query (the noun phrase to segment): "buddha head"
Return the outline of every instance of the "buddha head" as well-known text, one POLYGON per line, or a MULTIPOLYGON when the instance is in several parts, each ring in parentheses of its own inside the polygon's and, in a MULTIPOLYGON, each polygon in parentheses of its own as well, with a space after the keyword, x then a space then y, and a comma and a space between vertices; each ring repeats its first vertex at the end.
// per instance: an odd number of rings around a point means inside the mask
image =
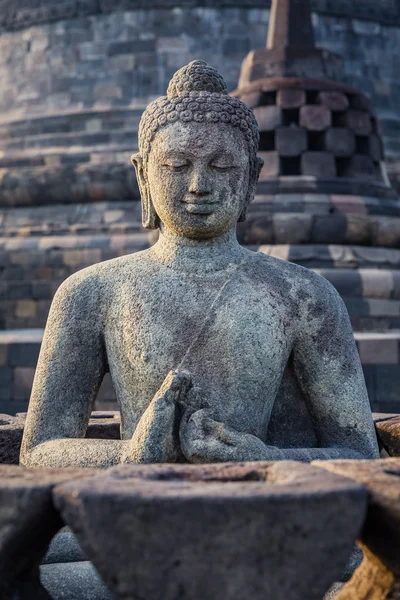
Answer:
POLYGON ((166 96, 158 98, 147 107, 141 119, 139 129, 139 153, 131 157, 135 167, 142 200, 143 224, 147 229, 167 228, 182 236, 194 239, 206 239, 221 235, 235 226, 236 222, 245 220, 248 206, 254 197, 262 162, 257 156, 259 136, 257 123, 253 113, 243 102, 228 95, 224 80, 216 70, 202 61, 194 61, 176 72, 169 85, 166 96))

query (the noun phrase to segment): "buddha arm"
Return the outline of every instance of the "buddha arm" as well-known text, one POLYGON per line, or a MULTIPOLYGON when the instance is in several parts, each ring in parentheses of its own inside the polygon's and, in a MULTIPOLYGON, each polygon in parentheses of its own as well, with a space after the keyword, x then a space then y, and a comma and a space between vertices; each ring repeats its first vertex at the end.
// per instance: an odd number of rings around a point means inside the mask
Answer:
POLYGON ((266 445, 262 440, 251 434, 234 431, 227 426, 213 420, 211 411, 204 409, 196 412, 182 423, 181 434, 183 451, 189 462, 200 462, 278 460, 291 460, 308 461, 322 459, 370 459, 379 457, 378 446, 363 374, 346 307, 332 286, 322 279, 317 283, 323 288, 318 295, 319 299, 312 310, 305 309, 297 324, 297 333, 293 348, 294 369, 303 392, 317 433, 318 447, 310 448, 279 448, 266 445))
POLYGON ((98 301, 101 291, 95 278, 88 269, 69 278, 58 290, 52 304, 41 349, 31 396, 20 456, 21 463, 28 466, 54 466, 105 467, 119 463, 125 442, 115 440, 77 439, 84 437, 95 398, 107 368, 107 363, 102 335, 102 316, 98 301))
POLYGON ((320 300, 315 304, 314 319, 310 318, 310 312, 306 311, 302 322, 299 327, 297 339, 294 346, 293 357, 295 372, 313 420, 320 448, 305 450, 294 450, 299 455, 304 455, 304 460, 319 458, 379 458, 378 445, 363 373, 347 310, 341 298, 334 288, 326 281, 318 278, 321 288, 320 300))

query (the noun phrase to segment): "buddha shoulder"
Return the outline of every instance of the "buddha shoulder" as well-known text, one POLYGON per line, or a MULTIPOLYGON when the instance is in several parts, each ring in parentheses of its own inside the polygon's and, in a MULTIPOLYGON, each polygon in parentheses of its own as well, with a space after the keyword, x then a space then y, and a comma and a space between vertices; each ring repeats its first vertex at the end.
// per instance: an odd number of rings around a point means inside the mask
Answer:
POLYGON ((285 304, 291 307, 298 318, 302 316, 307 319, 311 317, 322 316, 328 312, 332 313, 336 310, 346 310, 343 301, 334 286, 324 277, 302 266, 270 256, 258 253, 255 263, 255 269, 250 269, 249 276, 253 279, 262 279, 266 290, 269 290, 285 304))
POLYGON ((135 284, 135 279, 144 278, 151 267, 151 263, 147 259, 147 251, 142 251, 95 264, 81 270, 67 278, 58 289, 53 301, 52 309, 59 311, 76 312, 82 315, 97 314, 99 310, 106 306, 120 286, 127 285, 131 286, 135 284))

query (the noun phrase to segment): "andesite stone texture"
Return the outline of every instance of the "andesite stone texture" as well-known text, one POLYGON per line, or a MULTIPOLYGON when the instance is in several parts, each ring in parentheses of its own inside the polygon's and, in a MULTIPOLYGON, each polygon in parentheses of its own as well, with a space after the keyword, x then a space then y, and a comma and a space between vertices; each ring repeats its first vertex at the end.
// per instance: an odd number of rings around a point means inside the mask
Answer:
POLYGON ((359 542, 364 553, 363 561, 350 580, 342 589, 338 595, 336 600, 362 600, 366 598, 388 598, 388 600, 397 600, 400 590, 400 488, 399 484, 400 470, 400 459, 391 459, 376 461, 348 461, 314 462, 313 464, 329 471, 354 480, 365 485, 369 493, 369 501, 367 517, 360 538, 359 542))
POLYGON ((0 465, 0 472, 0 597, 5 600, 50 600, 50 597, 39 581, 39 565, 45 554, 52 538, 64 523, 53 505, 52 490, 56 484, 75 477, 90 475, 89 471, 65 469, 61 471, 55 470, 30 469, 8 465, 0 465))
POLYGON ((76 534, 80 543, 108 586, 115 598, 157 600, 162 592, 162 599, 220 597, 232 600, 273 598, 277 600, 320 600, 334 579, 340 577, 363 521, 366 499, 363 488, 347 479, 334 477, 321 470, 297 463, 283 462, 277 464, 260 463, 199 466, 169 465, 123 466, 110 470, 92 480, 70 482, 55 489, 55 502, 63 517, 76 534))
POLYGON ((46 328, 27 417, 20 459, 26 465, 105 467, 123 462, 214 462, 286 459, 377 458, 378 447, 364 379, 346 308, 336 291, 325 279, 301 267, 239 246, 236 237, 236 222, 243 220, 254 194, 262 162, 257 156, 258 134, 254 114, 241 101, 228 96, 221 75, 201 61, 195 61, 175 73, 166 96, 154 101, 145 111, 139 129, 139 154, 132 156, 142 197, 143 223, 148 229, 160 229, 160 239, 151 249, 95 265, 70 277, 56 293, 46 328), (121 411, 121 440, 83 439, 97 392, 106 371, 111 373, 121 411), (295 422, 303 425, 282 443, 280 423, 295 422))

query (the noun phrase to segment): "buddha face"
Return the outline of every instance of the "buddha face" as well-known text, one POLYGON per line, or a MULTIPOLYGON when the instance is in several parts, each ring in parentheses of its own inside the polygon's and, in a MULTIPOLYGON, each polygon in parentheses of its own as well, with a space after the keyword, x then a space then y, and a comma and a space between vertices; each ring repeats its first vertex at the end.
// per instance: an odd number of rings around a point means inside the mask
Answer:
POLYGON ((150 201, 163 226, 182 236, 194 239, 206 239, 221 235, 235 226, 248 195, 249 183, 249 155, 247 143, 241 131, 226 123, 184 123, 177 121, 158 131, 152 143, 146 170, 143 174, 150 201))

